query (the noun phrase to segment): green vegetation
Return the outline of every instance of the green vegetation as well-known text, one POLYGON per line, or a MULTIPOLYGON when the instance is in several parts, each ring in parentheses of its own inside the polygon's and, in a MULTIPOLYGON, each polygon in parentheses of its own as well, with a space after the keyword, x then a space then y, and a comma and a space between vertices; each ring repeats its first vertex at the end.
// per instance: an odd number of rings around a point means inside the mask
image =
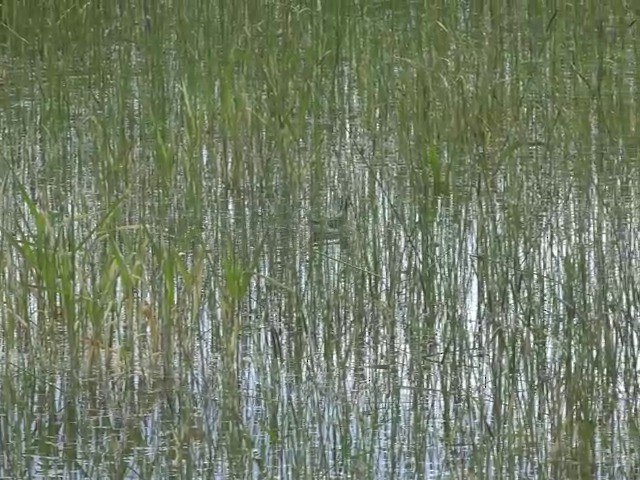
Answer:
POLYGON ((63 0, 52 2, 3 2, 0 7, 0 441, 2 478, 432 478, 633 478, 640 466, 638 351, 640 294, 638 98, 640 79, 637 13, 622 2, 570 1, 553 10, 544 2, 224 2, 82 2, 63 0), (344 224, 346 235, 313 235, 315 213, 322 213, 329 231, 344 224))

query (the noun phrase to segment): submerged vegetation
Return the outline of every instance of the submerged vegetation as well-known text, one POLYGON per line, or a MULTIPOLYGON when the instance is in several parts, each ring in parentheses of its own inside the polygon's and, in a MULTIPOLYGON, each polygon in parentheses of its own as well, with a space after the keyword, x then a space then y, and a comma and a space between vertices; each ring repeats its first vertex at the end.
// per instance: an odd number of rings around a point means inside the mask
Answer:
POLYGON ((640 272, 638 257, 638 15, 620 3, 573 2, 551 10, 540 1, 523 7, 467 2, 283 2, 60 2, 0 4, 0 106, 0 476, 10 478, 68 477, 97 478, 634 478, 639 468, 638 319, 640 272))

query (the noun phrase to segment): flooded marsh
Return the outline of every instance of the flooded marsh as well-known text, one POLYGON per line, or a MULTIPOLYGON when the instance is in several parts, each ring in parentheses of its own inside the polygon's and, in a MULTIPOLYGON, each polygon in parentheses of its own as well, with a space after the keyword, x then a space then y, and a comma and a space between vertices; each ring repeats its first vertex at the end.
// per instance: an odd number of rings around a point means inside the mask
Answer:
POLYGON ((0 478, 237 478, 622 479, 638 477, 640 385, 638 378, 640 281, 638 55, 638 13, 622 2, 515 5, 466 2, 148 2, 79 2, 63 0, 47 6, 10 2, 0 5, 0 269, 0 478))

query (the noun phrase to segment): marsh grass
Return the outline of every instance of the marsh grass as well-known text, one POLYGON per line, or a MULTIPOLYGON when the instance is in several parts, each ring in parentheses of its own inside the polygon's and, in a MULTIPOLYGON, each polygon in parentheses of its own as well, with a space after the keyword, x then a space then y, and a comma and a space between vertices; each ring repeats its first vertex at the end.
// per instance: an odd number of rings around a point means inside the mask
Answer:
POLYGON ((321 5, 146 2, 80 4, 64 1, 44 7, 2 5, 1 111, 0 306, 0 435, 3 476, 246 478, 412 478, 420 475, 441 478, 628 478, 637 471, 637 249, 637 28, 631 12, 590 2, 567 4, 552 12, 538 1, 524 10, 463 5, 349 4, 321 5), (316 212, 328 212, 347 194, 354 204, 346 239, 314 238, 307 219, 316 212))

